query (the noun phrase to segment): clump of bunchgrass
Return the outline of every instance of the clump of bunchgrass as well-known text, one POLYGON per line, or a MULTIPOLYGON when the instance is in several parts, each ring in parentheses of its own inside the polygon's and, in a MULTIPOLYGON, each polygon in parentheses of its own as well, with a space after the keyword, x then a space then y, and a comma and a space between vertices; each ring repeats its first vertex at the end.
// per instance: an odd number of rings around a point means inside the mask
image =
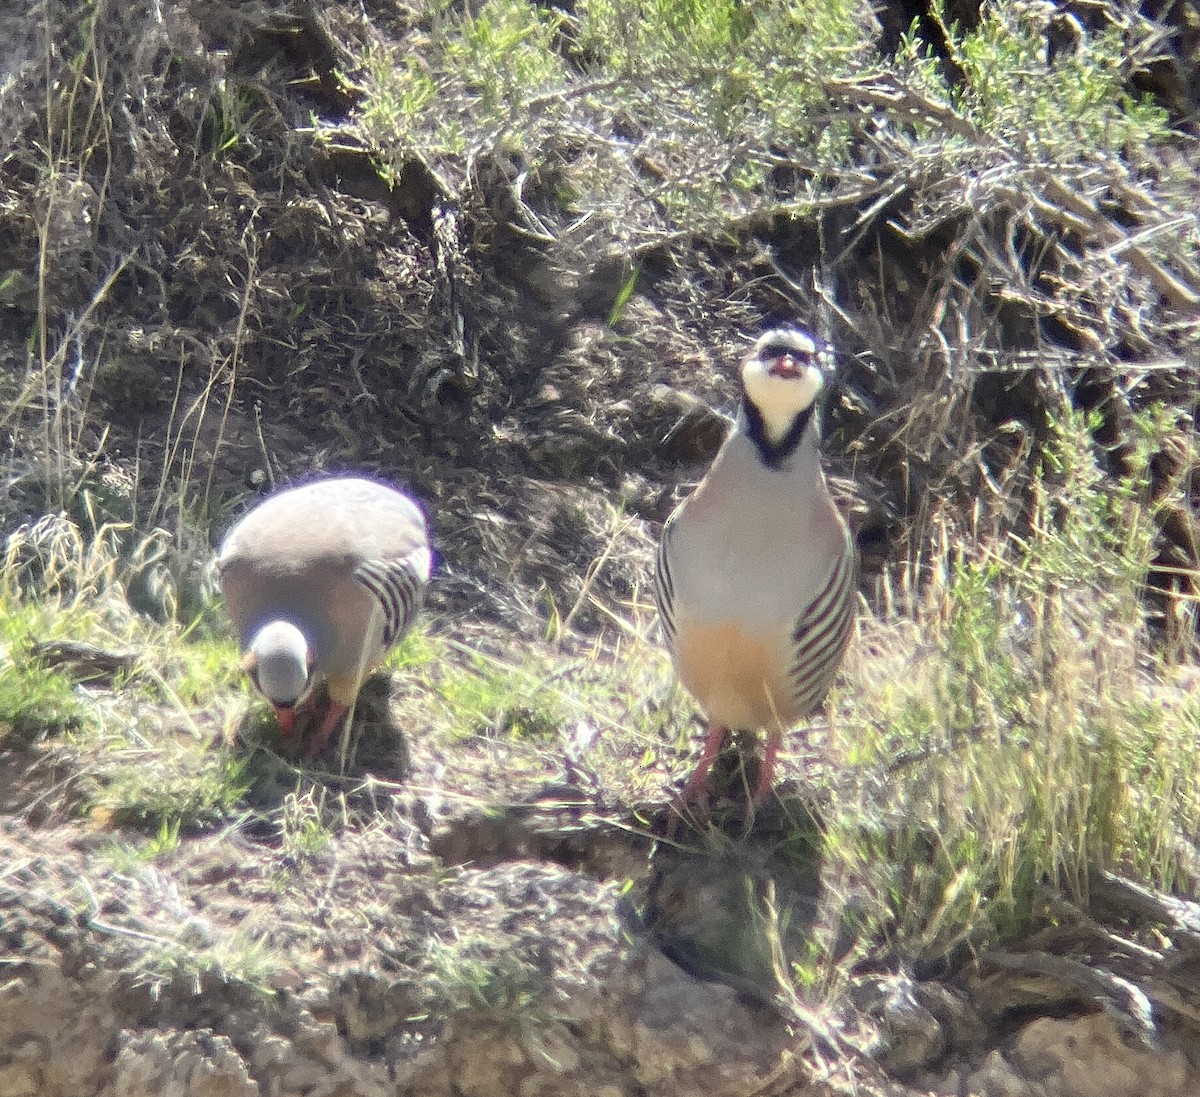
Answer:
POLYGON ((35 634, 39 616, 0 598, 0 742, 9 745, 17 741, 26 741, 76 725, 85 718, 85 711, 69 679, 33 659, 29 638, 35 634))
POLYGON ((519 1026, 524 1024, 541 995, 536 983, 536 972, 516 957, 498 950, 478 935, 467 935, 447 940, 432 937, 425 951, 429 974, 426 979, 426 992, 439 1013, 467 1010, 477 1011, 494 1021, 519 1026))
POLYGON ((126 825, 161 826, 163 820, 183 821, 191 828, 210 825, 237 815, 250 783, 246 760, 227 746, 197 740, 187 728, 173 727, 156 712, 144 728, 126 721, 125 713, 103 718, 97 726, 69 736, 64 744, 80 773, 75 786, 96 818, 126 825))
POLYGON ((158 622, 133 610, 126 595, 128 526, 105 524, 88 537, 68 518, 59 514, 19 528, 9 536, 0 581, 4 650, 0 657, 0 705, 11 727, 60 732, 44 745, 74 775, 63 785, 76 809, 116 821, 169 827, 210 823, 235 811, 246 786, 245 765, 209 727, 222 721, 221 696, 238 663, 229 640, 186 629, 174 621, 158 622), (36 647, 54 641, 112 655, 115 668, 107 678, 96 682, 90 672, 77 682, 69 660, 59 669, 42 668, 35 659, 36 647))
POLYGON ((1131 459, 1131 472, 1113 488, 1095 465, 1085 420, 1077 414, 1058 426, 1033 489, 1028 532, 978 543, 967 529, 949 525, 919 570, 920 580, 890 587, 880 616, 867 622, 836 710, 835 735, 855 773, 836 791, 832 848, 879 877, 888 917, 906 954, 922 958, 945 957, 960 945, 1016 936, 1037 923, 1051 894, 1086 906, 1090 873, 1112 868, 1167 890, 1178 881, 1183 861, 1179 836, 1200 826, 1199 766, 1192 745, 1200 728, 1200 706, 1160 684, 1148 650, 1142 594, 1153 538, 1144 460, 1131 459))
POLYGON ((105 529, 89 544, 76 526, 63 516, 49 516, 17 528, 6 539, 0 577, 0 726, 23 736, 85 726, 89 713, 69 678, 38 661, 35 648, 36 642, 53 640, 86 641, 123 649, 130 616, 122 596, 113 596, 116 570, 115 529, 105 529))
POLYGON ((140 866, 168 856, 178 849, 181 839, 181 821, 177 818, 173 820, 162 819, 155 834, 130 840, 113 839, 109 844, 100 847, 100 854, 114 873, 123 874, 137 870, 140 866))
POLYGON ((133 972, 135 984, 147 987, 151 996, 157 999, 173 986, 185 987, 189 993, 198 995, 217 985, 237 984, 258 996, 268 997, 274 993, 273 981, 284 965, 283 958, 263 937, 253 937, 237 931, 214 942, 162 939, 153 941, 133 972))
POLYGON ((317 854, 327 847, 335 834, 335 824, 325 802, 325 792, 311 788, 290 792, 284 798, 277 816, 281 852, 286 857, 297 860, 317 854))

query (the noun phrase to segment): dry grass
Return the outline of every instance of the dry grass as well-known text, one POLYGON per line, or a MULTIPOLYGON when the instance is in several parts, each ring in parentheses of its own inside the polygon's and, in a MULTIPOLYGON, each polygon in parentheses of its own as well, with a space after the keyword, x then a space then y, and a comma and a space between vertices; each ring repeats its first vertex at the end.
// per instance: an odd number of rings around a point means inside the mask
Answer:
POLYGON ((1034 489, 1032 534, 994 539, 949 521, 929 553, 885 587, 880 614, 867 618, 835 707, 831 737, 847 767, 832 779, 832 848, 875 879, 885 920, 903 955, 926 962, 1025 934, 1043 923, 1053 896, 1087 908, 1090 877, 1099 870, 1113 870, 1165 890, 1193 888, 1190 867, 1200 820, 1195 742, 1200 710, 1169 664, 1152 656, 1143 587, 1153 534, 1146 484, 1133 479, 1111 494, 1090 457, 1079 417, 1064 426, 1034 489))
MULTIPOLYGON (((668 381, 711 401, 730 398, 719 365, 735 358, 739 337, 771 316, 799 316, 830 338, 843 355, 842 390, 829 415, 833 447, 873 498, 870 519, 894 560, 919 550, 948 495, 964 513, 983 495, 982 518, 992 536, 1029 521, 1025 499, 1052 424, 1077 404, 1098 413, 1096 453, 1125 440, 1140 409, 1160 401, 1184 409, 1197 401, 1195 374, 1184 365, 1200 347, 1200 273, 1187 142, 1160 104, 1129 89, 1170 50, 1170 32, 1127 3, 1111 3, 1071 54, 1049 54, 1045 12, 1025 4, 984 8, 975 23, 943 25, 946 59, 912 30, 889 57, 874 54, 877 27, 865 8, 766 4, 747 14, 738 4, 589 4, 570 16, 497 1, 473 13, 431 12, 397 46, 372 54, 360 130, 401 169, 420 159, 487 240, 530 240, 531 290, 553 278, 564 286, 561 306, 583 312, 601 290, 612 290, 614 367, 668 381), (595 276, 616 252, 628 264, 600 287, 595 276), (503 79, 480 79, 515 42, 503 79), (808 19, 804 36, 783 31, 792 18, 808 19), (639 307, 644 293, 666 316, 639 307)), ((584 411, 628 438, 638 428, 617 410, 631 383, 613 395, 599 372, 584 411)), ((1162 438, 1163 459, 1191 437, 1190 419, 1162 438)), ((1195 559, 1194 546, 1168 531, 1163 547, 1195 559)), ((1121 475, 1119 448, 1104 459, 1121 475)))

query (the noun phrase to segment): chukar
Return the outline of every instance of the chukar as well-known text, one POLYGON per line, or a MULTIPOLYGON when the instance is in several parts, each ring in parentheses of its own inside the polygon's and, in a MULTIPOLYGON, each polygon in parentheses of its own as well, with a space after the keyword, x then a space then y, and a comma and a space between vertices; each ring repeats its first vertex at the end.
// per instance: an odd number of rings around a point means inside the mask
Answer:
POLYGON ((820 464, 816 407, 825 381, 822 347, 811 336, 794 328, 763 333, 742 363, 743 398, 738 419, 702 482, 668 519, 658 547, 655 592, 659 613, 678 676, 704 709, 709 725, 700 761, 681 794, 685 801, 701 788, 729 730, 766 728, 767 741, 751 803, 758 803, 771 787, 773 768, 784 730, 816 709, 830 686, 853 629, 856 593, 856 563, 850 532, 831 499, 820 464))
POLYGON ((219 583, 245 653, 243 663, 258 691, 272 704, 282 732, 290 734, 297 714, 320 679, 327 680, 330 703, 307 750, 316 755, 355 703, 363 680, 409 629, 418 611, 431 568, 431 551, 425 518, 417 503, 398 491, 366 479, 346 477, 315 481, 274 494, 245 515, 226 535, 217 560, 219 583))

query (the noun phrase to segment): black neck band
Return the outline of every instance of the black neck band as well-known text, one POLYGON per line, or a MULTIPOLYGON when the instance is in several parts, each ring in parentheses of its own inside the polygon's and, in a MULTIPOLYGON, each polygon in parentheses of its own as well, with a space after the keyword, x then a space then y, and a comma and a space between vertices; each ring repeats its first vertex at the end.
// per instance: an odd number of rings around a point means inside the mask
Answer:
POLYGON ((748 398, 743 397, 742 410, 747 427, 747 435, 754 444, 763 462, 767 467, 778 470, 797 449, 815 411, 815 404, 811 404, 795 416, 790 427, 778 442, 773 442, 768 438, 762 413, 748 398))

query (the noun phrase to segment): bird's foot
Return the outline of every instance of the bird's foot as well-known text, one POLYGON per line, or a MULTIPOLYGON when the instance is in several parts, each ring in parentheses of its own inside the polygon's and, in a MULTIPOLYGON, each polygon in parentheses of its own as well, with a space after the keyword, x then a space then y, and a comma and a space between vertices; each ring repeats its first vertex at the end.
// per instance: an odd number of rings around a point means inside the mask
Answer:
POLYGON ((695 769, 674 801, 671 808, 671 816, 668 822, 667 837, 673 839, 681 819, 686 817, 693 821, 707 820, 709 814, 709 791, 707 786, 710 769, 726 739, 729 730, 720 724, 709 723, 701 756, 695 769))
MULTIPOLYGON (((711 724, 701 757, 696 768, 672 803, 666 835, 670 840, 676 836, 681 820, 685 819, 693 826, 711 821, 714 794, 710 784, 710 774, 713 764, 725 743, 727 729, 711 724)), ((742 823, 747 832, 753 829, 758 811, 773 792, 775 765, 782 738, 782 732, 770 732, 746 805, 742 823)))
POLYGON ((304 752, 306 759, 315 758, 323 752, 334 732, 342 723, 349 711, 349 706, 336 701, 331 698, 320 725, 309 741, 304 752))

